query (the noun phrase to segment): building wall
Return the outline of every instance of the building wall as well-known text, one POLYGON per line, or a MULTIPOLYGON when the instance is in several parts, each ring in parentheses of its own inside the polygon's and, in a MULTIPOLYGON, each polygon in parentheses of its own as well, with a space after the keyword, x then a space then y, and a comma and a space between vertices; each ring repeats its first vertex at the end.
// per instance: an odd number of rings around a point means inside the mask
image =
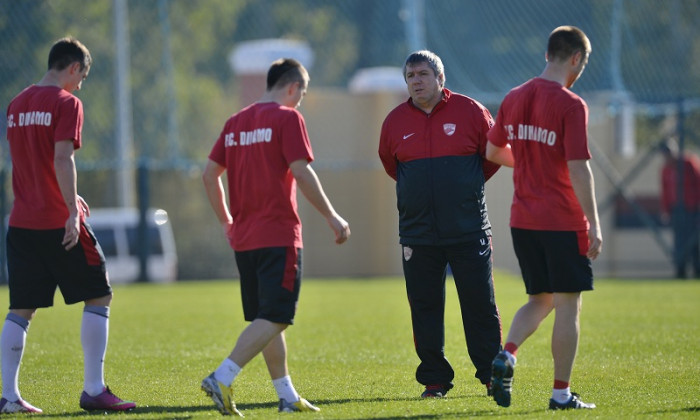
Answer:
POLYGON ((337 212, 350 223, 352 235, 349 241, 341 246, 335 245, 333 234, 324 218, 303 199, 299 199, 305 245, 304 270, 307 276, 361 276, 394 275, 401 273, 400 250, 398 243, 398 221, 395 200, 394 181, 386 175, 377 156, 377 151, 380 129, 385 115, 404 99, 400 94, 367 94, 353 95, 343 91, 311 89, 302 105, 316 160, 312 164, 337 212))

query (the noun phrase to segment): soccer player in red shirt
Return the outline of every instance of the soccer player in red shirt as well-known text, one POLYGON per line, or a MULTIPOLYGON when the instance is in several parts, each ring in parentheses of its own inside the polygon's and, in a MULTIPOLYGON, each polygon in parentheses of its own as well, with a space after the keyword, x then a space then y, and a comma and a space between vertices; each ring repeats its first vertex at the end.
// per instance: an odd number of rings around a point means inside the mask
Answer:
POLYGON ((590 155, 587 143, 587 105, 581 98, 569 90, 584 70, 591 50, 590 41, 580 28, 563 26, 555 29, 549 36, 546 57, 547 63, 541 75, 510 91, 501 104, 494 127, 489 131, 486 155, 489 160, 513 168, 514 191, 510 224, 514 247, 519 263, 529 300, 514 316, 503 351, 494 360, 492 366, 492 388, 494 400, 503 407, 510 406, 513 372, 518 348, 538 327, 541 321, 554 310, 555 316, 552 338, 552 354, 554 361, 554 385, 549 409, 570 409, 595 408, 594 404, 586 404, 570 391, 569 383, 578 344, 581 292, 593 289, 592 261, 601 253, 602 238, 594 191, 594 182, 589 163, 590 155))
POLYGON ((7 135, 13 167, 12 171, 14 202, 10 216, 7 237, 7 254, 10 296, 10 311, 5 320, 0 341, 2 357, 2 398, 0 402, 0 413, 37 413, 42 411, 21 399, 18 387, 18 375, 29 324, 38 308, 53 306, 53 296, 58 285, 67 305, 84 301, 81 331, 81 339, 84 356, 84 390, 80 398, 80 407, 86 410, 126 411, 134 408, 136 404, 117 398, 104 383, 104 359, 107 345, 109 308, 112 296, 102 251, 85 219, 90 214, 87 204, 77 193, 74 151, 81 147, 81 133, 83 121, 83 104, 72 92, 79 90, 91 67, 92 59, 86 47, 75 38, 62 38, 55 43, 49 53, 48 70, 38 83, 28 87, 12 100, 7 111, 7 135))
POLYGON ((293 323, 300 288, 302 261, 302 226, 297 212, 296 187, 300 189, 306 198, 326 219, 334 233, 336 244, 343 244, 351 234, 348 223, 335 212, 310 164, 313 156, 303 116, 296 110, 305 95, 309 81, 308 73, 301 63, 293 59, 280 59, 271 64, 267 77, 267 90, 260 100, 230 117, 226 123, 210 154, 203 176, 204 185, 211 205, 234 251, 240 277, 244 316, 250 323, 240 335, 233 350, 214 372, 202 381, 202 388, 212 399, 221 413, 240 415, 232 398, 232 383, 241 370, 253 357, 262 352, 279 398, 278 411, 320 411, 296 392, 288 372, 284 330, 293 323), (221 177, 226 171, 230 198, 227 207, 221 177))

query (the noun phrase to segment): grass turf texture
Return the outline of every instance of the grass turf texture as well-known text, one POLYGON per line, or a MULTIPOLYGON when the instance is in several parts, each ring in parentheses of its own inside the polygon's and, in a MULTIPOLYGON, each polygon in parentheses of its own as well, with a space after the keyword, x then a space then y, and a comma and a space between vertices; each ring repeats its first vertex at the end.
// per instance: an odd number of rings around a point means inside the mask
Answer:
MULTIPOLYGON (((474 370, 467 356, 453 281, 448 279, 446 319, 446 354, 456 371, 455 386, 444 400, 420 400, 421 387, 413 378, 418 361, 413 350, 409 311, 402 278, 304 280, 296 322, 287 331, 290 372, 299 393, 323 409, 320 413, 296 413, 293 418, 340 419, 379 418, 473 418, 477 417, 560 418, 697 418, 700 414, 700 281, 666 281, 596 280, 596 291, 584 293, 581 340, 571 387, 586 401, 597 403, 598 409, 588 412, 551 412, 546 410, 552 383, 549 343, 552 321, 550 316, 520 349, 511 408, 501 408, 485 395, 485 389, 473 376, 474 370)), ((221 417, 198 385, 228 354, 244 325, 237 281, 180 282, 172 285, 135 284, 115 286, 105 378, 117 395, 137 401, 139 408, 122 418, 140 419, 185 419, 221 417)), ((82 385, 82 356, 79 336, 81 305, 65 306, 57 293, 55 308, 39 310, 30 329, 19 381, 23 397, 44 410, 44 417, 94 417, 77 408, 82 385)), ((276 418, 276 396, 261 356, 256 358, 243 371, 235 382, 235 402, 248 418, 276 418)), ((496 291, 505 334, 515 311, 526 300, 520 278, 497 272, 496 291)), ((0 304, 7 308, 8 287, 0 287, 0 304)))

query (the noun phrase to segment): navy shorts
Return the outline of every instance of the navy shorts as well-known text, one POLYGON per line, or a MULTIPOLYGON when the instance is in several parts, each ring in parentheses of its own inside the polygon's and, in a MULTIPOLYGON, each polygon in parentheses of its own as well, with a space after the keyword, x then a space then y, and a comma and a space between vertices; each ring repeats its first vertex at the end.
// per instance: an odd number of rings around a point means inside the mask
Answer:
POLYGON ((7 260, 10 296, 10 309, 32 309, 52 306, 56 288, 59 288, 66 304, 71 304, 112 294, 105 266, 105 257, 89 225, 82 222, 78 244, 67 251, 61 243, 64 235, 65 229, 39 230, 9 227, 7 235, 7 260))
POLYGON ((591 261, 586 255, 589 244, 587 231, 542 231, 511 228, 514 249, 520 266, 527 293, 531 295, 543 293, 574 293, 593 289, 593 278, 591 261))
POLYGON ((245 321, 252 321, 258 318, 281 324, 293 324, 300 290, 302 267, 302 249, 293 247, 271 247, 245 251, 236 251, 235 256, 240 276, 241 291, 244 315, 245 321))

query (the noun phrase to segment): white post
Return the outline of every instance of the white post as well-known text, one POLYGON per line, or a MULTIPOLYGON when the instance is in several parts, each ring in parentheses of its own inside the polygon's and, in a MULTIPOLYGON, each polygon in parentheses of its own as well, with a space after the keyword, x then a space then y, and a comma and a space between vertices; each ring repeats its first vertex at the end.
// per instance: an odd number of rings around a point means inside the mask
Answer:
POLYGON ((174 79, 170 24, 169 19, 168 0, 159 0, 158 5, 160 25, 164 43, 162 56, 163 68, 167 82, 167 102, 168 111, 167 126, 167 134, 169 149, 168 156, 171 164, 176 163, 180 159, 179 144, 179 133, 177 123, 177 99, 175 93, 175 81, 174 79))
POLYGON ((121 207, 134 207, 133 187, 134 183, 133 166, 133 138, 130 75, 130 57, 128 15, 128 7, 127 0, 113 0, 115 33, 116 57, 115 63, 116 83, 115 89, 116 111, 116 163, 117 205, 121 207))
POLYGON ((613 94, 611 106, 615 113, 616 122, 615 145, 615 149, 617 154, 624 158, 633 158, 636 154, 635 106, 634 99, 629 92, 625 88, 621 65, 622 45, 622 23, 624 16, 623 0, 615 0, 612 7, 611 20, 611 39, 610 58, 609 60, 613 94))
POLYGON ((425 34, 424 5, 424 0, 402 0, 402 6, 401 17, 403 18, 405 31, 409 53, 427 48, 425 34))

